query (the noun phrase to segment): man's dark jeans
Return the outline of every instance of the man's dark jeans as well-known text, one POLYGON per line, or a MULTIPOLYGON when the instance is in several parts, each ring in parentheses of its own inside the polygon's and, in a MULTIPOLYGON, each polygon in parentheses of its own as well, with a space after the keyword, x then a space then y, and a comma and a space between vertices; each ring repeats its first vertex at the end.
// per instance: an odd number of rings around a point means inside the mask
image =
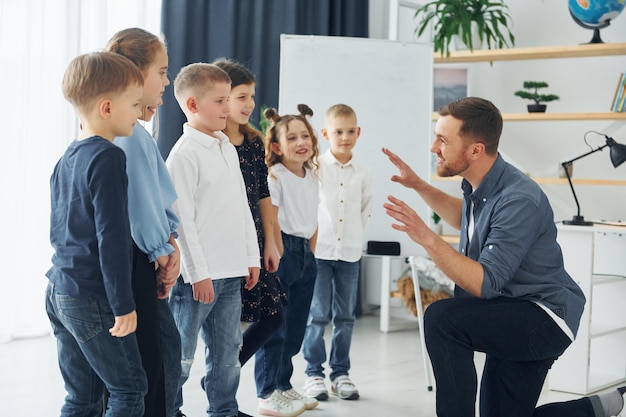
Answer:
POLYGON ((532 416, 547 373, 553 363, 572 342, 546 312, 533 302, 503 297, 487 300, 471 297, 456 297, 435 302, 426 309, 424 320, 424 328, 427 348, 432 362, 436 383, 436 405, 438 417, 470 417, 475 415, 477 386, 477 377, 474 362, 474 352, 485 352, 486 359, 481 382, 480 399, 480 417, 528 417, 532 416))

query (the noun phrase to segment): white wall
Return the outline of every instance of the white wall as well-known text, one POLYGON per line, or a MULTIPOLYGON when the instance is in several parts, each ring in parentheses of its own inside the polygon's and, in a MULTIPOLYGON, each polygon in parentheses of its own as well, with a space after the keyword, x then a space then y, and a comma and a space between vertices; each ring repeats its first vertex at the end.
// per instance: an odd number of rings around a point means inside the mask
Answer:
MULTIPOLYGON (((620 72, 626 71, 626 57, 600 57, 596 58, 570 58, 566 59, 504 62, 468 64, 470 94, 490 99, 504 112, 525 112, 528 101, 514 96, 513 92, 520 89, 524 80, 543 80, 550 84, 548 93, 558 94, 562 99, 548 104, 548 112, 585 112, 608 111, 620 72)), ((533 176, 555 177, 559 163, 570 159, 589 151, 583 140, 586 131, 595 130, 611 136, 620 143, 626 144, 626 122, 586 121, 560 122, 506 122, 499 149, 508 160, 533 176)), ((579 27, 569 15, 566 1, 544 0, 508 0, 513 23, 512 29, 518 47, 571 45, 589 42, 593 31, 579 27)), ((626 219, 626 187, 575 185, 582 212, 586 219, 626 219)), ((610 163, 608 149, 575 162, 574 176, 578 178, 626 179, 626 163, 615 170, 610 163)), ((552 203, 557 221, 571 218, 577 208, 567 184, 561 185, 548 185, 543 187, 552 203)), ((382 1, 370 1, 370 37, 384 38, 388 36, 388 0, 382 1)), ((611 26, 601 31, 602 39, 608 43, 626 42, 626 11, 616 19, 611 26)), ((412 12, 404 6, 401 11, 399 40, 414 40, 412 12)), ((595 147, 604 144, 604 137, 589 134, 588 142, 595 147)), ((459 184, 446 184, 442 188, 456 192, 459 184)))

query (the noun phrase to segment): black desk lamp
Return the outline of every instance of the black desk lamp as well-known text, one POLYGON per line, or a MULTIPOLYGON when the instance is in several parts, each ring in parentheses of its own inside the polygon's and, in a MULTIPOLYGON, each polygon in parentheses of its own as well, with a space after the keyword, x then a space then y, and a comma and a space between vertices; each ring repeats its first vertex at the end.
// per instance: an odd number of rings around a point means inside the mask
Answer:
POLYGON ((613 138, 603 135, 606 139, 606 143, 601 146, 571 160, 564 162, 561 164, 564 169, 567 178, 577 206, 577 215, 573 216, 572 220, 563 221, 563 224, 569 225, 586 226, 593 225, 593 222, 584 221, 584 216, 580 216, 580 207, 571 179, 568 168, 572 165, 573 162, 598 151, 602 150, 608 146, 610 149, 610 158, 612 163, 615 168, 617 167, 626 161, 626 145, 617 143, 613 138))

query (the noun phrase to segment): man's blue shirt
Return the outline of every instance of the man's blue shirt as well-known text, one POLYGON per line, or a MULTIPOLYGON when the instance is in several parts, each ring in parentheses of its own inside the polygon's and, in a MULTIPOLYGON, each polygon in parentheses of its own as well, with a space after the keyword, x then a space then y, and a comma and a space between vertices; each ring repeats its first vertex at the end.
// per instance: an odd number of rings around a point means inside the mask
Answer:
MULTIPOLYGON (((585 300, 581 290, 564 269, 562 251, 556 240, 557 231, 552 210, 547 197, 538 185, 522 172, 506 162, 499 154, 497 160, 475 191, 467 180, 463 180, 462 187, 464 196, 459 251, 482 265, 484 272, 481 296, 484 300, 499 297, 517 298, 540 303, 562 318, 575 335, 577 331, 585 300), (474 229, 472 239, 468 244, 469 211, 473 204, 474 229)), ((457 287, 455 295, 469 295, 457 287)))

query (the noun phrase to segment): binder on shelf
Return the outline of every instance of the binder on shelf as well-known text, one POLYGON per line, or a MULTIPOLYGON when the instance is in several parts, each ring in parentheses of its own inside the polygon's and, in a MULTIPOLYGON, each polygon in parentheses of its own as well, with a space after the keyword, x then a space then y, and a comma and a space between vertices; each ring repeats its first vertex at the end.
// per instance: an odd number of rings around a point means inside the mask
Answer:
POLYGON ((624 77, 624 73, 620 73, 616 86, 613 98, 610 109, 613 112, 617 101, 618 94, 620 91, 620 86, 624 77))

